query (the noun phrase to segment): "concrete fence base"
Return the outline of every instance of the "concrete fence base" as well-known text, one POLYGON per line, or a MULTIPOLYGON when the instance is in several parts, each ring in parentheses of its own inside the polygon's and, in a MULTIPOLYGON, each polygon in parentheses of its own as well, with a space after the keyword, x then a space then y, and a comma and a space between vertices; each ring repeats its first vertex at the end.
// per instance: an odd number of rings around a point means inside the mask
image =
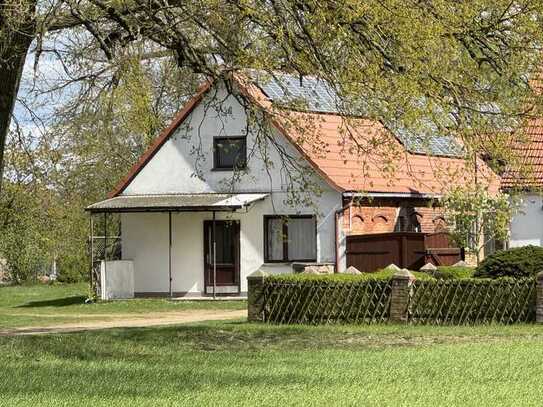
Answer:
POLYGON ((100 296, 101 300, 124 299, 134 298, 134 268, 133 261, 129 260, 118 260, 116 261, 102 261, 100 267, 100 277, 101 281, 100 286, 101 287, 100 296))
POLYGON ((247 277, 248 285, 248 321, 252 322, 257 321, 264 321, 264 280, 269 274, 261 270, 257 270, 247 277))

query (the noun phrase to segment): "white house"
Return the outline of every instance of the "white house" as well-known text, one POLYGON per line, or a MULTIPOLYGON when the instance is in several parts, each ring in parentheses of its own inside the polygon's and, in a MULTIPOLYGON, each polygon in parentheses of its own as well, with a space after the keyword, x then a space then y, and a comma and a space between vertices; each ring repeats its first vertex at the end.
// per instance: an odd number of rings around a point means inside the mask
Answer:
POLYGON ((134 290, 136 295, 200 296, 212 294, 243 295, 247 290, 246 276, 262 267, 272 272, 292 271, 292 263, 317 263, 331 270, 342 271, 346 266, 345 237, 363 225, 365 233, 400 230, 433 229, 439 222, 439 213, 428 205, 428 200, 443 193, 444 188, 457 182, 471 182, 469 172, 462 170, 465 161, 446 148, 451 147, 436 138, 433 147, 447 150, 425 154, 392 135, 379 123, 361 118, 346 118, 338 113, 332 93, 323 83, 309 77, 303 80, 282 74, 281 79, 275 78, 259 82, 236 78, 205 84, 179 113, 107 199, 86 208, 92 213, 121 213, 122 259, 130 261, 134 271, 134 290), (281 107, 280 102, 289 97, 305 97, 305 108, 296 109, 281 107), (411 216, 420 229, 409 229, 411 216), (393 177, 387 173, 391 161, 395 168, 393 177))
POLYGON ((516 150, 520 159, 520 167, 522 171, 518 173, 507 173, 503 176, 502 189, 511 190, 519 197, 519 207, 513 217, 510 227, 509 247, 519 247, 529 245, 543 246, 543 129, 543 124, 539 118, 529 120, 526 126, 522 129, 525 138, 518 145, 516 150))
POLYGON ((518 211, 513 216, 510 227, 509 247, 519 247, 528 245, 543 246, 543 200, 542 195, 535 192, 525 192, 521 194, 518 211))

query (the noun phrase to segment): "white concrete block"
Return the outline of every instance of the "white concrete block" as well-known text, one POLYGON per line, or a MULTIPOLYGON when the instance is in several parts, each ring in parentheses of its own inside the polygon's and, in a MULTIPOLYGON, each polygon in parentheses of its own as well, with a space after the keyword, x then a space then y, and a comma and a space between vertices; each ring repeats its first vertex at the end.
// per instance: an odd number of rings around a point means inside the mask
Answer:
POLYGON ((124 299, 134 298, 134 266, 132 260, 120 260, 116 261, 101 261, 101 300, 124 299))

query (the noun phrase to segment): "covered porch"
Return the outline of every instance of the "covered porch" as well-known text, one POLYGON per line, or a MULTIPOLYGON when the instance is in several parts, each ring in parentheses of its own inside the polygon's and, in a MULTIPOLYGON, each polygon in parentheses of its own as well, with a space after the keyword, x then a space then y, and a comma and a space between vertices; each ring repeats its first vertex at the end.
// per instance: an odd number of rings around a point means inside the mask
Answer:
POLYGON ((253 206, 266 199, 268 194, 241 193, 237 194, 211 193, 195 194, 122 195, 93 204, 86 208, 90 215, 91 284, 98 294, 105 292, 109 279, 103 277, 114 272, 112 260, 120 260, 132 263, 134 296, 157 297, 214 298, 224 296, 241 296, 246 292, 242 269, 252 270, 262 264, 258 253, 259 243, 255 210, 251 211, 253 206), (119 218, 120 232, 117 236, 109 232, 113 215, 119 218), (116 238, 120 241, 120 254, 111 249, 116 238), (105 250, 95 250, 97 240, 105 250), (241 227, 242 220, 244 225, 243 231, 241 227), (242 249, 245 254, 241 257, 242 249))

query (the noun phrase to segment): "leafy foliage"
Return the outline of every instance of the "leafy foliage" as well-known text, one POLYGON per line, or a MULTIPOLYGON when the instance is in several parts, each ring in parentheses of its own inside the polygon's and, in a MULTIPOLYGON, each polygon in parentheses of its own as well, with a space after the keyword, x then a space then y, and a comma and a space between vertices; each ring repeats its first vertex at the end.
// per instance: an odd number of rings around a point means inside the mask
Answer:
MULTIPOLYGON (((151 69, 141 66, 138 61, 129 60, 117 69, 116 86, 111 90, 84 101, 79 96, 68 99, 62 109, 57 110, 55 118, 45 132, 25 132, 20 128, 14 130, 8 139, 6 169, 0 207, 0 257, 6 258, 12 278, 20 282, 51 271, 56 261, 59 281, 72 282, 86 280, 90 263, 88 242, 89 220, 83 209, 87 205, 103 198, 126 172, 164 125, 167 116, 182 103, 184 93, 192 91, 190 82, 176 85, 178 72, 172 73, 167 62, 158 75, 151 69), (175 102, 170 105, 170 95, 175 95, 175 102)), ((117 226, 110 222, 109 230, 117 226)))
POLYGON ((347 323, 382 322, 386 321, 389 314, 391 291, 391 281, 382 279, 350 279, 318 278, 281 280, 270 278, 264 279, 262 309, 265 321, 277 323, 307 323, 311 324, 334 323, 347 323))
POLYGON ((16 282, 20 282, 34 278, 43 271, 49 260, 47 256, 49 242, 48 235, 50 231, 46 216, 39 202, 34 199, 30 200, 22 193, 22 189, 16 185, 7 184, 0 202, 0 229, 1 233, 0 246, 0 254, 6 261, 11 278, 16 282))
POLYGON ((484 184, 474 184, 466 187, 453 187, 441 201, 448 223, 451 227, 450 231, 453 238, 460 247, 464 247, 473 253, 479 258, 481 251, 487 242, 493 239, 504 241, 507 237, 514 206, 509 195, 501 193, 490 193, 484 184))
MULTIPOLYGON (((278 281, 318 281, 341 282, 368 280, 389 280, 395 272, 389 269, 383 269, 375 272, 358 274, 358 275, 340 273, 328 274, 307 274, 303 273, 281 274, 273 275, 266 278, 278 281)), ((425 273, 416 271, 410 271, 417 279, 431 279, 432 277, 425 273)))
POLYGON ((457 279, 461 279, 472 278, 474 273, 474 268, 470 267, 441 266, 438 267, 438 268, 429 274, 436 279, 442 280, 457 279))
POLYGON ((486 278, 494 278, 505 277, 522 278, 534 276, 543 270, 543 247, 529 246, 514 248, 508 250, 500 251, 486 257, 483 261, 477 268, 474 274, 475 277, 486 278))
MULTIPOLYGON (((343 322, 354 323, 387 321, 389 316, 388 309, 391 299, 391 279, 368 279, 355 275, 320 276, 299 274, 268 277, 264 281, 264 293, 263 314, 266 321, 278 323, 320 323, 343 322)), ((469 273, 465 268, 457 268, 455 276, 449 268, 441 272, 443 277, 448 270, 447 278, 433 278, 427 275, 423 278, 416 279, 409 294, 409 312, 404 316, 414 323, 449 324, 500 323, 509 323, 533 321, 535 317, 535 281, 534 277, 521 279, 504 278, 496 279, 458 278, 469 273)))
MULTIPOLYGON (((542 37, 539 23, 542 11, 540 3, 529 0, 477 0, 466 2, 434 1, 430 2, 372 1, 348 1, 340 6, 335 1, 279 2, 246 1, 242 2, 203 1, 165 2, 73 2, 53 1, 39 4, 36 0, 9 0, 0 11, 0 67, 10 73, 22 71, 25 56, 31 43, 35 44, 35 56, 48 55, 60 63, 67 76, 52 86, 53 92, 65 89, 70 93, 74 84, 80 95, 90 95, 89 100, 116 87, 119 80, 119 67, 136 60, 149 65, 164 57, 193 76, 216 79, 224 73, 239 72, 248 68, 264 70, 271 74, 280 70, 302 76, 313 75, 328 81, 340 96, 339 104, 342 110, 359 112, 411 137, 428 141, 429 135, 439 132, 445 137, 460 136, 468 152, 489 152, 492 158, 507 152, 507 137, 499 132, 521 122, 527 98, 534 95, 526 79, 540 62, 541 56, 538 50, 542 37)), ((7 82, 2 112, 8 110, 17 95, 17 85, 7 82)), ((5 132, 0 133, 0 148, 4 145, 5 132)), ((533 97, 533 106, 536 111, 538 98, 533 97)), ((136 97, 144 87, 134 88, 136 97)), ((19 75, 11 75, 11 82, 19 75)))

